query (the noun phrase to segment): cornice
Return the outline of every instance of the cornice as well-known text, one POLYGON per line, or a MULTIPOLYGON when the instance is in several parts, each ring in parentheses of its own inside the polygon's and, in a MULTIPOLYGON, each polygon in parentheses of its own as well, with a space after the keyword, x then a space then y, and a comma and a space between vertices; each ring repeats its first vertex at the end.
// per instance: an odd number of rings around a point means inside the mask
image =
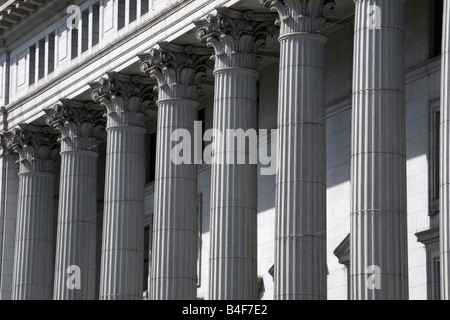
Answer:
POLYGON ((336 248, 333 253, 338 259, 340 264, 348 265, 350 261, 350 234, 344 238, 344 239, 336 248))
POLYGON ((80 5, 88 0, 46 0, 45 5, 39 8, 29 16, 23 19, 20 23, 16 25, 10 30, 5 31, 0 35, 0 39, 4 41, 4 46, 8 48, 11 51, 17 48, 46 29, 52 24, 63 18, 67 14, 66 10, 69 5, 80 5))
MULTIPOLYGON (((115 42, 115 46, 105 46, 85 57, 82 62, 71 67, 70 72, 64 72, 45 83, 18 100, 11 103, 7 106, 8 111, 13 111, 18 108, 21 108, 24 104, 36 99, 41 93, 53 87, 59 83, 66 80, 71 77, 71 74, 79 72, 83 69, 88 67, 94 62, 92 61, 100 60, 125 43, 129 42, 137 33, 145 33, 159 23, 167 18, 173 10, 181 10, 183 7, 188 6, 196 0, 187 0, 176 4, 168 10, 163 11, 159 16, 146 20, 142 23, 138 25, 125 36, 118 38, 115 42)), ((179 23, 183 20, 176 20, 178 21, 166 25, 160 32, 163 33, 174 25, 179 23)), ((125 54, 135 49, 139 44, 133 46, 127 47, 127 51, 121 53, 125 54)), ((60 91, 47 98, 46 100, 62 96, 60 91)), ((105 69, 105 73, 107 71, 103 66, 96 69, 90 69, 91 73, 105 69)), ((197 8, 197 11, 201 9, 208 4, 204 3, 200 8, 197 8)), ((110 70, 117 68, 117 66, 111 66, 107 69, 110 70)), ((181 29, 186 28, 185 23, 179 28, 181 29)), ((69 98, 70 94, 66 94, 63 98, 69 98)), ((148 50, 157 43, 154 43, 149 46, 148 50)), ((88 89, 88 81, 85 82, 86 89, 88 89)), ((136 62, 140 61, 136 54, 136 62)), ((16 119, 10 119, 10 121, 14 121, 16 119)), ((178 28, 175 32, 179 32, 178 28)))

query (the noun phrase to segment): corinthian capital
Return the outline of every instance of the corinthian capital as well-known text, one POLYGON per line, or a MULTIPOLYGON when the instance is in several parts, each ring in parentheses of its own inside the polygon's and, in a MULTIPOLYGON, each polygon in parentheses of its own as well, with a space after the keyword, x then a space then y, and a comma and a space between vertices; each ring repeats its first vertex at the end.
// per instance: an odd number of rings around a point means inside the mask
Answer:
POLYGON ((327 21, 326 18, 330 10, 334 9, 335 4, 334 0, 259 0, 259 2, 273 11, 277 11, 279 15, 279 20, 275 23, 281 27, 281 35, 292 33, 302 32, 324 34, 327 21))
POLYGON ((158 44, 158 48, 151 49, 149 53, 139 55, 141 62, 141 71, 158 81, 159 91, 159 100, 178 98, 185 99, 196 100, 200 79, 206 77, 208 68, 212 68, 213 64, 210 59, 211 53, 208 49, 191 46, 182 46, 163 42, 158 44))
POLYGON ((235 67, 242 68, 256 69, 257 58, 256 54, 259 48, 265 45, 268 37, 274 35, 277 31, 273 23, 274 17, 270 14, 262 13, 262 14, 249 11, 244 12, 222 7, 216 8, 217 14, 207 16, 206 20, 203 20, 194 22, 197 27, 197 38, 209 46, 214 48, 215 52, 216 70, 224 68, 231 68, 235 67))
POLYGON ((59 151, 59 146, 57 142, 57 131, 47 126, 40 127, 28 124, 22 124, 17 127, 4 133, 7 147, 13 150, 19 155, 19 161, 21 165, 21 173, 30 172, 54 172, 54 163, 57 158, 59 151))
POLYGON ((97 151, 100 140, 106 124, 104 117, 104 109, 98 104, 90 102, 85 103, 66 99, 61 101, 49 108, 45 109, 47 123, 61 133, 61 151, 76 150, 97 151))
POLYGON ((107 118, 108 120, 107 127, 126 125, 140 127, 144 127, 148 110, 154 102, 155 95, 153 91, 154 87, 149 78, 145 77, 127 75, 114 72, 110 72, 99 80, 89 84, 93 90, 91 94, 93 100, 103 106, 107 109, 107 118))

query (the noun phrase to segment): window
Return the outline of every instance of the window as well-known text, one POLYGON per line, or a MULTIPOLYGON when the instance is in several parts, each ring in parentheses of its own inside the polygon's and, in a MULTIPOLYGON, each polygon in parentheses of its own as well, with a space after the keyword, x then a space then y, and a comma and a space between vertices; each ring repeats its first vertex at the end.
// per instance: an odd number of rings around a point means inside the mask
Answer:
POLYGON ((150 263, 149 257, 150 253, 150 228, 148 225, 144 230, 144 270, 143 287, 144 291, 147 291, 149 287, 149 283, 148 283, 150 263))
POLYGON ((35 79, 36 61, 36 46, 31 46, 29 50, 30 51, 29 68, 29 85, 31 85, 35 83, 35 79))
POLYGON ((150 280, 149 276, 150 276, 151 263, 153 235, 153 213, 145 217, 144 224, 145 225, 144 232, 144 262, 143 260, 144 268, 143 284, 144 298, 146 293, 147 299, 149 295, 148 291, 149 291, 150 280))
POLYGON ((199 194, 197 198, 197 214, 198 222, 197 226, 198 234, 198 247, 197 266, 197 287, 201 287, 201 274, 202 252, 202 194, 199 194))
POLYGON ((350 270, 350 234, 348 234, 344 239, 336 248, 333 253, 337 257, 340 264, 344 265, 347 273, 347 299, 350 300, 351 295, 350 288, 351 290, 351 286, 350 279, 351 281, 350 270))
POLYGON ((89 44, 89 12, 90 11, 86 10, 82 12, 81 22, 82 28, 81 33, 82 31, 81 51, 84 52, 88 50, 89 44))
POLYGON ((149 12, 149 0, 141 0, 141 15, 143 15, 149 12))
POLYGON ((129 21, 130 23, 136 20, 137 18, 137 0, 129 0, 129 7, 130 5, 129 12, 129 21))
POLYGON ((71 30, 71 59, 75 59, 78 55, 78 30, 79 29, 75 28, 71 30))
POLYGON ((52 73, 54 71, 55 67, 55 32, 52 32, 48 37, 48 74, 52 73))
POLYGON ((429 55, 430 59, 441 55, 442 39, 443 10, 443 0, 431 0, 430 3, 430 51, 429 55))
POLYGON ((429 160, 428 158, 429 166, 429 184, 430 188, 429 197, 429 214, 431 227, 439 227, 439 201, 440 179, 439 171, 440 163, 440 101, 435 101, 430 104, 429 125, 430 125, 429 132, 430 137, 429 140, 429 160))
POLYGON ((434 228, 416 233, 418 242, 425 244, 427 267, 427 294, 428 300, 440 300, 440 253, 439 232, 439 228, 434 228))
POLYGON ((38 67, 38 79, 42 79, 45 75, 45 38, 44 38, 39 41, 39 48, 38 67))
POLYGON ((125 0, 119 0, 118 5, 118 14, 117 12, 118 20, 118 30, 122 29, 125 25, 125 21, 126 7, 125 0))
POLYGON ((92 16, 93 16, 92 21, 93 25, 92 28, 92 46, 93 46, 99 43, 100 26, 99 22, 100 18, 100 8, 99 3, 95 4, 94 4, 92 8, 92 16))
MULTIPOLYGON (((206 109, 204 108, 198 111, 198 121, 202 123, 202 137, 206 136, 205 135, 206 129, 206 109)), ((203 141, 203 138, 202 140, 202 151, 205 150, 207 142, 203 141)))
POLYGON ((146 149, 147 147, 146 154, 146 185, 155 181, 156 160, 157 146, 157 133, 155 132, 150 134, 146 135, 146 149))
POLYGON ((435 300, 441 300, 440 289, 440 257, 439 255, 433 259, 432 264, 433 271, 432 280, 433 281, 432 286, 433 294, 432 299, 435 300))

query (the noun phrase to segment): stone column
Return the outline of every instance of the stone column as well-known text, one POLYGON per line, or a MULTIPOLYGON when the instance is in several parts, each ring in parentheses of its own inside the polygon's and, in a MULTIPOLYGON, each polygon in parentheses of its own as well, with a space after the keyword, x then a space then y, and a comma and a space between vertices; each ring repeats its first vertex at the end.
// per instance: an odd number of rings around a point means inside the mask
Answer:
POLYGON ((445 300, 450 300, 450 114, 449 110, 450 106, 450 42, 450 0, 444 0, 443 33, 441 80, 441 108, 440 112, 441 120, 441 139, 440 177, 440 240, 441 256, 440 260, 441 272, 441 298, 445 300))
POLYGON ((12 284, 14 260, 14 253, 16 228, 17 208, 19 181, 19 176, 18 156, 14 154, 13 150, 7 148, 3 136, 0 136, 0 225, 0 300, 10 300, 12 292, 12 284))
POLYGON ((277 23, 280 27, 280 74, 279 91, 278 142, 279 147, 276 198, 275 256, 274 269, 274 298, 282 300, 296 299, 309 300, 321 300, 327 298, 326 235, 326 125, 325 76, 324 72, 325 62, 325 45, 327 40, 324 35, 327 14, 334 6, 334 1, 286 1, 259 0, 262 4, 278 12, 279 16, 277 23))
POLYGON ((193 160, 194 124, 198 117, 198 109, 197 94, 199 87, 199 80, 206 75, 206 63, 211 55, 205 55, 209 50, 188 46, 184 47, 166 43, 160 43, 159 49, 154 49, 148 54, 141 56, 141 70, 158 81, 159 90, 158 111, 158 123, 157 162, 156 169, 153 241, 149 296, 151 300, 195 300, 197 296, 197 244, 198 240, 197 215, 197 167, 193 160), (178 151, 184 158, 176 159, 172 153, 178 143, 172 139, 180 139, 183 149, 178 151))
POLYGON ((12 130, 4 133, 9 147, 19 154, 20 159, 19 188, 15 250, 12 299, 17 300, 51 300, 53 288, 53 215, 54 193, 54 170, 55 162, 58 152, 56 146, 57 134, 48 127, 41 127, 24 124, 12 130))
POLYGON ((53 295, 55 300, 95 300, 95 293, 96 247, 97 164, 98 155, 97 151, 100 135, 100 130, 104 128, 103 108, 92 103, 84 103, 68 100, 64 100, 54 106, 45 110, 48 124, 58 130, 61 134, 61 167, 57 234, 54 290, 53 295))
POLYGON ((214 129, 223 135, 223 139, 213 139, 214 158, 212 164, 211 215, 211 249, 209 279, 209 298, 216 300, 241 300, 257 298, 256 282, 257 278, 257 222, 256 211, 257 181, 256 131, 257 123, 257 51, 264 43, 269 33, 273 33, 275 28, 272 22, 267 22, 271 17, 266 14, 257 14, 250 12, 243 12, 225 8, 217 8, 217 15, 208 17, 207 21, 195 22, 198 28, 197 37, 215 50, 215 78, 214 129), (245 141, 247 133, 251 150, 235 150, 229 148, 237 141, 245 141), (245 161, 238 161, 241 157, 245 155, 245 161))
POLYGON ((358 300, 373 300, 408 299, 408 265, 407 230, 406 185, 406 158, 404 56, 404 0, 358 0, 356 4, 355 28, 353 97, 352 132, 351 189, 351 249, 350 253, 351 297, 358 300))
POLYGON ((101 268, 100 291, 100 300, 141 300, 143 293, 144 209, 145 167, 145 120, 148 98, 154 87, 148 84, 150 79, 136 76, 131 76, 115 73, 109 73, 98 82, 91 83, 93 99, 107 108, 107 139, 106 172, 101 268))

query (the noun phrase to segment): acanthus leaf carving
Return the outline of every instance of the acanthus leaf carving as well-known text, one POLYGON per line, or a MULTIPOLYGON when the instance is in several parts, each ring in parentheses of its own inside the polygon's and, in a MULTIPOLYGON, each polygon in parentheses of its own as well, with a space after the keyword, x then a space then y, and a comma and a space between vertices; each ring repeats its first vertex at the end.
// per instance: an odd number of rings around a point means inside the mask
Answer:
POLYGON ((107 112, 106 116, 108 120, 107 127, 123 125, 127 125, 139 127, 144 127, 148 111, 155 103, 154 86, 147 77, 143 77, 135 75, 129 75, 113 72, 109 72, 97 81, 90 83, 92 91, 91 96, 93 100, 106 108, 107 112))
POLYGON ((106 139, 104 129, 107 121, 104 118, 104 108, 98 104, 90 102, 81 102, 72 100, 64 99, 53 106, 45 109, 47 123, 61 133, 61 147, 62 151, 71 150, 76 150, 97 151, 99 144, 106 139))
POLYGON ((312 33, 316 33, 321 35, 325 34, 327 23, 327 17, 330 12, 334 10, 335 6, 335 0, 259 0, 260 3, 271 10, 278 12, 279 16, 276 23, 281 29, 281 35, 303 32, 312 33))
POLYGON ((21 124, 11 130, 10 130, 3 133, 7 148, 9 148, 19 155, 19 162, 21 165, 20 173, 32 172, 46 172, 53 173, 55 161, 58 159, 59 151, 58 136, 57 131, 47 126, 37 126, 29 124, 21 124))
POLYGON ((213 57, 216 63, 216 70, 227 68, 241 68, 256 69, 258 49, 264 46, 268 38, 276 34, 277 30, 273 23, 274 17, 272 14, 262 14, 249 11, 240 11, 223 7, 216 8, 217 14, 213 15, 208 15, 206 19, 194 22, 197 27, 197 38, 208 46, 214 48, 215 54, 213 57))
POLYGON ((170 99, 185 99, 196 100, 199 87, 200 79, 207 77, 207 70, 213 68, 213 64, 210 59, 212 52, 206 49, 192 46, 185 46, 177 45, 165 42, 158 43, 158 48, 153 48, 147 53, 139 55, 141 62, 141 71, 158 82, 159 90, 159 100, 170 99))

